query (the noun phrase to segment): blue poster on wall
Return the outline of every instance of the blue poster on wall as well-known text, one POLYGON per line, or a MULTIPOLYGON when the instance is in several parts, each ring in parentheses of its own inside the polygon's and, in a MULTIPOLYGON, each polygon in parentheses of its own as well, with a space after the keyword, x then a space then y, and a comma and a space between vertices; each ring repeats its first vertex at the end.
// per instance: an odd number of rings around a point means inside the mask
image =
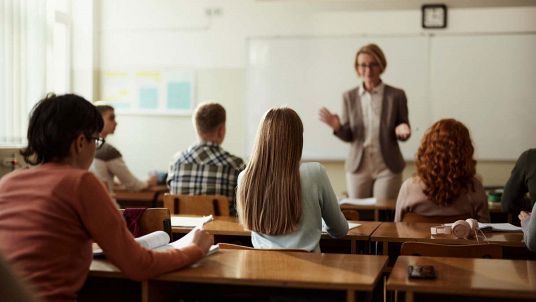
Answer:
POLYGON ((194 86, 195 74, 193 70, 189 69, 177 69, 160 71, 150 70, 126 71, 106 71, 102 73, 102 96, 101 100, 114 106, 119 113, 152 114, 190 114, 194 106, 194 86))

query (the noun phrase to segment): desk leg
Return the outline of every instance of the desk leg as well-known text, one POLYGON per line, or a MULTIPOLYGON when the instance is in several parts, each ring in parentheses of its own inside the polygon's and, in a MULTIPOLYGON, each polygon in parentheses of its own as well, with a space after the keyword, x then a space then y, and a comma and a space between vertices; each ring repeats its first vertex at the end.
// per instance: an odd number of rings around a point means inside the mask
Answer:
POLYGON ((351 244, 351 254, 357 254, 357 241, 356 239, 352 239, 350 240, 351 244))
POLYGON ((384 241, 382 242, 383 246, 383 249, 382 254, 385 255, 389 255, 388 250, 388 246, 389 242, 388 241, 384 241))
MULTIPOLYGON (((387 277, 385 274, 383 277, 383 297, 384 297, 383 301, 386 302, 387 302, 387 277)), ((395 297, 395 301, 393 302, 398 302, 395 297)))
POLYGON ((141 299, 142 302, 152 302, 165 301, 169 301, 169 296, 167 299, 165 294, 162 293, 166 291, 164 291, 162 286, 164 286, 157 282, 159 281, 153 281, 147 280, 142 282, 141 299))
POLYGON ((141 291, 141 301, 144 302, 148 302, 150 301, 149 296, 150 296, 149 292, 149 288, 148 281, 143 281, 141 285, 142 286, 141 291))
POLYGON ((374 220, 376 221, 380 221, 380 218, 379 211, 380 210, 376 209, 374 211, 374 220))
POLYGON ((414 300, 414 293, 411 291, 406 291, 405 297, 405 299, 406 297, 405 302, 413 302, 414 300))
POLYGON ((347 290, 346 297, 346 301, 349 302, 357 302, 356 299, 356 297, 355 290, 347 290))

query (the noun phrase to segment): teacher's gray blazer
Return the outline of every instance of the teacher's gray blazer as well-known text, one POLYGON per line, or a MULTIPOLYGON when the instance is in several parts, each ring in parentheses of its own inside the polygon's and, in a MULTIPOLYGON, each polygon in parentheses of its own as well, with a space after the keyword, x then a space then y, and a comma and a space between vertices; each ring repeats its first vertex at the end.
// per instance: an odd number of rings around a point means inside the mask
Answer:
MULTIPOLYGON (((401 173, 405 166, 405 162, 403 158, 400 150, 395 132, 395 128, 400 124, 405 123, 409 124, 407 102, 406 96, 403 90, 388 85, 384 85, 384 91, 381 116, 380 131, 380 140, 381 153, 386 166, 394 173, 401 173)), ((361 100, 357 87, 344 93, 343 98, 343 104, 341 120, 341 128, 337 131, 333 133, 342 140, 351 143, 349 154, 345 163, 345 168, 347 172, 354 173, 359 169, 363 155, 364 129, 361 100)))

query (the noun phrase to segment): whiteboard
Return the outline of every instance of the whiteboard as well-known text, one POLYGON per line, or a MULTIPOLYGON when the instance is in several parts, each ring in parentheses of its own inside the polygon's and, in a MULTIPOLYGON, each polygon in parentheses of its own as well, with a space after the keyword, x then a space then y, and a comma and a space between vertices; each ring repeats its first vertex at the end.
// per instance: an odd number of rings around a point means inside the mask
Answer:
POLYGON ((516 159, 523 149, 536 146, 536 136, 528 136, 536 130, 536 118, 528 115, 536 115, 536 83, 536 61, 532 58, 536 52, 536 35, 530 34, 504 35, 442 36, 408 35, 404 36, 308 37, 261 37, 248 40, 246 75, 246 152, 250 155, 259 122, 265 111, 274 106, 289 106, 298 112, 304 124, 304 141, 303 158, 309 160, 343 160, 347 156, 349 145, 334 136, 330 128, 318 120, 318 109, 323 106, 337 113, 341 114, 342 94, 360 83, 353 68, 355 53, 360 46, 370 43, 377 43, 384 51, 389 65, 382 76, 385 83, 405 90, 408 99, 409 117, 413 132, 409 141, 400 143, 404 159, 413 160, 424 131, 436 120, 446 117, 454 117, 465 123, 470 128, 475 145, 477 159, 516 159), (509 66, 505 71, 497 65, 509 66))
POLYGON ((512 34, 506 35, 457 36, 438 36, 431 39, 431 94, 433 120, 448 117, 453 117, 463 122, 469 129, 475 145, 476 159, 515 160, 526 149, 536 147, 536 34, 512 34))

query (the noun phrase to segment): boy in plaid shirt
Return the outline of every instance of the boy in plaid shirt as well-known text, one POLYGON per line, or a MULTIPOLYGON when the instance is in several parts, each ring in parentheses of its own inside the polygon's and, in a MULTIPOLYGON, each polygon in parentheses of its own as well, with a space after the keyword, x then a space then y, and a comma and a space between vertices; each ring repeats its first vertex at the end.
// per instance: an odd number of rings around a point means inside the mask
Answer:
POLYGON ((180 152, 175 155, 168 172, 167 184, 172 194, 199 195, 223 195, 229 197, 231 215, 236 215, 235 195, 238 175, 245 167, 243 160, 222 149, 220 145, 224 139, 226 131, 225 123, 226 119, 225 109, 218 103, 204 103, 197 106, 194 116, 194 123, 198 137, 198 143, 191 146, 184 152, 180 152))

